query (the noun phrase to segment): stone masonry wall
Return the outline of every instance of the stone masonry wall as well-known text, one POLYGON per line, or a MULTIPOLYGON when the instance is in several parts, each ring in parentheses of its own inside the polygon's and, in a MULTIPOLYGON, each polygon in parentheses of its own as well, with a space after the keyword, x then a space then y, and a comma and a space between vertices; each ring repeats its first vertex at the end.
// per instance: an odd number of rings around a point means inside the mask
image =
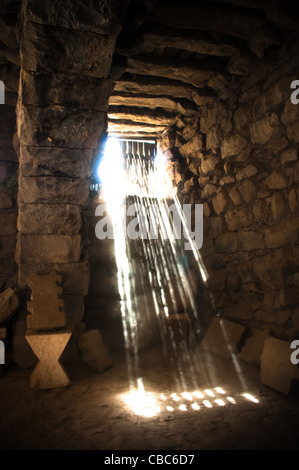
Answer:
POLYGON ((88 242, 84 222, 84 209, 90 204, 89 191, 92 162, 102 136, 106 130, 106 112, 112 85, 109 75, 116 37, 120 28, 120 6, 118 0, 107 3, 90 0, 84 3, 72 1, 61 2, 25 0, 22 7, 21 68, 19 98, 17 112, 18 134, 20 142, 19 197, 17 261, 19 269, 19 288, 27 289, 27 276, 35 272, 46 273, 54 269, 62 275, 65 307, 68 322, 80 322, 83 316, 84 300, 89 288, 88 242))
POLYGON ((16 122, 15 107, 6 104, 0 106, 0 126, 1 130, 0 139, 0 288, 15 287, 17 283, 16 272, 16 265, 14 257, 16 244, 17 232, 17 207, 16 203, 18 182, 17 180, 18 168, 18 158, 15 150, 13 144, 15 134, 16 122))
POLYGON ((239 75, 224 88, 219 82, 219 92, 213 96, 202 96, 198 111, 189 117, 183 117, 163 134, 159 147, 169 159, 172 177, 178 188, 179 197, 183 203, 202 203, 204 211, 204 240, 201 252, 209 277, 204 296, 208 303, 215 302, 216 310, 226 317, 252 328, 270 329, 273 334, 283 339, 295 337, 299 328, 299 186, 299 163, 298 159, 299 139, 299 106, 291 103, 291 82, 299 78, 298 59, 296 53, 298 46, 295 41, 282 50, 269 53, 266 60, 256 62, 250 73, 239 68, 239 75))

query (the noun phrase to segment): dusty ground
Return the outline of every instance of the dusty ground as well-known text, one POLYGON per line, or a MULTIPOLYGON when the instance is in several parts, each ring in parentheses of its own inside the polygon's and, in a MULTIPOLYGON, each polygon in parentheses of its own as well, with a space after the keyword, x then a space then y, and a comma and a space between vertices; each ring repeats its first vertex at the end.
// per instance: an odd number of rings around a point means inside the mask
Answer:
POLYGON ((30 449, 79 449, 127 450, 136 449, 156 450, 263 449, 299 449, 299 398, 294 395, 287 397, 262 385, 259 380, 259 369, 243 362, 237 364, 208 353, 172 356, 166 356, 158 349, 141 353, 138 370, 134 375, 141 377, 146 392, 151 392, 156 399, 155 404, 160 410, 154 417, 137 416, 124 402, 122 396, 129 392, 128 368, 124 354, 113 357, 113 366, 104 373, 96 373, 81 365, 68 371, 73 384, 69 388, 47 391, 34 391, 29 388, 30 370, 10 368, 0 380, 0 450, 30 449), (246 391, 257 399, 258 404, 242 396, 246 391), (182 396, 181 392, 188 392, 194 394, 182 396))

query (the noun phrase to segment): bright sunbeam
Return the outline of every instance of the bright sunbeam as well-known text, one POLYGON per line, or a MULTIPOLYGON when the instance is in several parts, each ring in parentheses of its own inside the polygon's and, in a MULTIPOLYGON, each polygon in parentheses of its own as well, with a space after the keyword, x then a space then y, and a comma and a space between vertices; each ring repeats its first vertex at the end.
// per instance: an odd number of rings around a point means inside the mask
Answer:
POLYGON ((103 158, 98 167, 97 173, 102 185, 102 190, 103 196, 107 204, 109 213, 112 217, 116 216, 115 211, 118 211, 127 191, 127 181, 121 154, 120 141, 114 138, 108 138, 105 145, 103 158))

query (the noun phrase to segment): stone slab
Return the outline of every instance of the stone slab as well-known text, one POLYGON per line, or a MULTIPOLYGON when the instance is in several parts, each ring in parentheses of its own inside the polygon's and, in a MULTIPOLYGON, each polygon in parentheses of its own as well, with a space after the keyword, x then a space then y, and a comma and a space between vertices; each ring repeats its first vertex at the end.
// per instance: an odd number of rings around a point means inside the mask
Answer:
POLYGON ((19 265, 18 282, 20 288, 27 288, 28 284, 27 280, 30 275, 34 273, 41 274, 47 274, 53 270, 62 275, 63 294, 78 295, 87 296, 89 289, 89 279, 90 275, 88 262, 83 261, 76 263, 71 262, 69 263, 41 263, 37 264, 32 262, 19 265))
POLYGON ((120 16, 123 10, 122 7, 123 2, 120 0, 111 0, 108 2, 100 2, 97 0, 80 0, 75 2, 68 0, 56 4, 50 1, 46 1, 41 4, 39 0, 26 0, 26 13, 28 20, 37 23, 47 25, 52 25, 56 27, 78 31, 93 32, 99 34, 112 35, 117 36, 120 30, 121 23, 120 16))
POLYGON ((108 354, 108 350, 102 340, 101 332, 97 329, 85 332, 80 335, 78 342, 78 346, 83 358, 84 362, 88 364, 91 368, 101 373, 111 365, 111 360, 108 354))
POLYGON ((58 174, 65 178, 75 178, 86 179, 91 176, 92 168, 92 161, 94 154, 94 149, 79 149, 39 147, 31 147, 21 146, 19 162, 19 173, 21 177, 47 177, 52 176, 54 177, 58 174))
POLYGON ((22 87, 22 101, 24 104, 38 106, 51 106, 60 105, 76 109, 90 109, 100 111, 106 111, 108 107, 108 100, 113 88, 113 82, 109 79, 100 79, 92 77, 74 75, 58 73, 35 73, 22 71, 21 75, 22 87))
POLYGON ((4 323, 10 321, 10 320, 13 316, 19 307, 20 304, 19 299, 15 291, 11 288, 8 288, 1 293, 0 294, 0 323, 4 323))
POLYGON ((23 29, 23 36, 22 49, 23 47, 22 67, 24 70, 50 72, 60 72, 70 74, 86 75, 98 78, 106 78, 110 71, 111 64, 116 38, 97 34, 86 31, 82 32, 57 28, 50 26, 45 27, 36 23, 26 22, 23 29))
POLYGON ((228 359, 235 353, 238 346, 241 340, 243 334, 245 330, 245 327, 239 324, 221 318, 215 317, 212 321, 204 337, 199 346, 201 350, 205 350, 217 354, 222 357, 228 359))
POLYGON ((260 365, 261 356, 264 346, 265 340, 269 338, 269 330, 262 330, 256 329, 252 332, 253 334, 246 341, 245 345, 242 348, 239 354, 238 353, 238 358, 252 364, 260 365))
POLYGON ((291 343, 281 340, 272 337, 266 340, 264 346, 261 358, 261 369, 260 376, 262 383, 286 395, 287 395, 291 392, 294 379, 295 380, 299 380, 299 368, 291 362, 291 355, 293 351, 290 347, 291 343))
POLYGON ((39 107, 19 104, 17 113, 18 133, 20 143, 27 146, 36 146, 66 148, 97 148, 99 144, 99 140, 102 134, 105 130, 106 122, 106 116, 104 112, 98 111, 73 109, 61 106, 39 107))
POLYGON ((31 314, 27 316, 27 328, 35 330, 48 330, 65 327, 66 326, 66 322, 64 310, 64 303, 61 298, 62 290, 60 286, 62 280, 60 275, 54 272, 52 272, 47 275, 42 275, 32 274, 28 279, 28 284, 31 290, 31 301, 27 303, 27 307, 31 314))
POLYGON ((65 177, 43 176, 36 177, 20 177, 19 182, 19 194, 20 202, 27 203, 49 203, 58 204, 67 203, 72 204, 87 205, 89 201, 89 195, 90 181, 87 179, 76 179, 65 177))
POLYGON ((24 234, 58 235, 69 235, 78 234, 80 231, 82 223, 80 209, 78 205, 70 204, 19 204, 18 225, 18 230, 24 234))
POLYGON ((29 263, 33 261, 38 264, 41 263, 59 263, 77 262, 80 260, 81 252, 81 235, 77 234, 72 236, 68 235, 32 235, 21 235, 18 240, 18 254, 17 256, 20 263, 29 263))

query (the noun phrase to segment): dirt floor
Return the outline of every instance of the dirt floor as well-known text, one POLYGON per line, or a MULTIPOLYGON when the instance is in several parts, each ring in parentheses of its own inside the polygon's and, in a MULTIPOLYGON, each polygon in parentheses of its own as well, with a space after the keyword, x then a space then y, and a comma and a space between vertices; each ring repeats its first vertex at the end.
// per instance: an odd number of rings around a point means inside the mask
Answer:
POLYGON ((125 355, 118 355, 113 358, 113 366, 103 373, 96 373, 82 364, 68 370, 72 383, 68 388, 45 391, 34 391, 29 388, 30 369, 10 368, 0 379, 0 450, 30 449, 39 450, 97 449, 108 450, 206 450, 223 449, 260 450, 299 449, 299 401, 296 395, 285 396, 260 384, 259 369, 244 362, 235 362, 210 354, 196 351, 166 355, 158 349, 142 352, 134 373, 129 369, 125 355), (130 381, 139 384, 139 394, 131 396, 130 406, 123 400, 130 390, 130 381), (139 403, 140 395, 143 401, 139 403))

